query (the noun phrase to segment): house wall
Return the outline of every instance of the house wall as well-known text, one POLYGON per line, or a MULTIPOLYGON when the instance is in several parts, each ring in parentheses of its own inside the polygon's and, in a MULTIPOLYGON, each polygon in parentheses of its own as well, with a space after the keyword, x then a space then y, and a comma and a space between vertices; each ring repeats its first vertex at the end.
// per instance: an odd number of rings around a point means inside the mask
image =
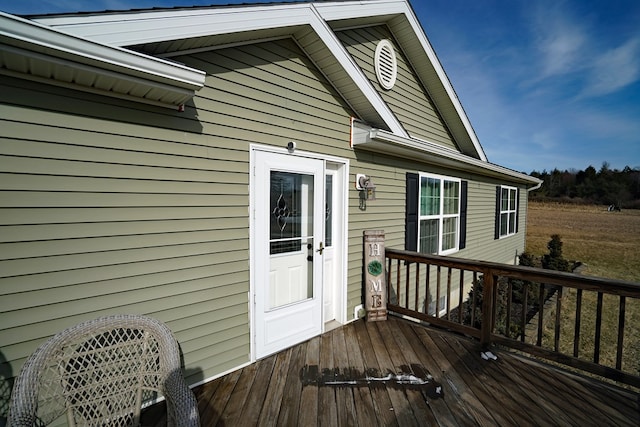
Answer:
POLYGON ((3 371, 15 376, 26 358, 45 338, 79 321, 114 313, 145 313, 165 321, 175 333, 183 351, 187 378, 192 384, 250 361, 249 302, 249 146, 254 143, 283 147, 293 139, 300 150, 349 159, 351 184, 357 172, 373 176, 379 198, 360 210, 357 190, 349 186, 348 282, 347 317, 362 300, 362 233, 368 229, 385 229, 388 247, 404 248, 405 172, 432 172, 469 179, 469 234, 463 256, 508 261, 522 244, 524 232, 510 242, 492 240, 496 182, 439 169, 410 161, 349 148, 351 110, 292 40, 286 39, 173 58, 207 72, 206 85, 182 113, 5 77, 0 80, 0 268, 0 348, 3 371))
POLYGON ((27 356, 48 336, 80 321, 112 313, 146 313, 166 321, 179 337, 191 380, 201 379, 207 372, 225 370, 247 361, 249 355, 247 313, 248 272, 247 267, 248 237, 247 203, 248 170, 242 161, 247 153, 220 144, 199 131, 202 126, 192 117, 163 109, 145 107, 19 80, 2 79, 1 96, 2 138, 0 142, 2 179, 0 290, 0 346, 4 357, 15 375, 27 356))
POLYGON ((378 91, 411 137, 430 141, 444 146, 459 151, 436 108, 414 71, 411 64, 399 47, 388 28, 382 25, 341 31, 336 33, 338 37, 371 83, 378 91), (391 90, 384 89, 379 83, 376 76, 374 64, 374 56, 378 42, 386 38, 394 45, 398 66, 397 81, 391 90))

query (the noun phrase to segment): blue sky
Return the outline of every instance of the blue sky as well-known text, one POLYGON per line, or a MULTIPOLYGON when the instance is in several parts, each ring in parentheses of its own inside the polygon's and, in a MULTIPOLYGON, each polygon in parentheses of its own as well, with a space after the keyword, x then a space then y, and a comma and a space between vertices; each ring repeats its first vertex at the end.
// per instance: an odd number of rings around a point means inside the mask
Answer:
MULTIPOLYGON (((640 168, 640 0, 411 0, 413 8, 448 75, 490 161, 526 173, 536 170, 600 168, 605 161, 615 170, 627 166, 640 168)), ((252 1, 176 0, 0 0, 0 10, 10 13, 27 14, 90 11, 172 6, 247 3, 252 1)))

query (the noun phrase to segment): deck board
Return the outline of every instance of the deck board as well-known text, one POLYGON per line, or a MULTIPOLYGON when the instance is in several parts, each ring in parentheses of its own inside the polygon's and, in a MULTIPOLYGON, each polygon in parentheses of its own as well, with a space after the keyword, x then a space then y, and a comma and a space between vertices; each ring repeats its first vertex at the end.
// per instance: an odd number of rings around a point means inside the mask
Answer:
MULTIPOLYGON (((481 358, 478 342, 467 338, 391 316, 386 322, 357 321, 290 348, 195 388, 202 426, 408 426, 417 425, 469 426, 519 425, 524 426, 609 425, 640 426, 640 393, 569 372, 504 350, 495 350, 499 360, 487 362, 481 358), (406 385, 396 377, 383 378, 388 374, 410 374, 419 379, 434 378, 426 384, 419 381, 406 385), (436 385, 442 386, 443 395, 434 394, 436 385)), ((166 426, 163 402, 146 410, 143 415, 143 425, 166 426)))

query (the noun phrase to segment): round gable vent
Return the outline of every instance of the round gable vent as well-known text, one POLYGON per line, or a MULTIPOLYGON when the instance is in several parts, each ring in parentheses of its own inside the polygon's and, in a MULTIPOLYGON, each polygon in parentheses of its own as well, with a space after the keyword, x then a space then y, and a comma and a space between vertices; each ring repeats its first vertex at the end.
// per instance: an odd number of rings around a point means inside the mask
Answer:
POLYGON ((379 82, 382 87, 387 90, 392 89, 396 81, 397 73, 397 62, 395 52, 393 46, 390 41, 385 39, 380 41, 377 46, 375 53, 374 62, 376 75, 379 82))

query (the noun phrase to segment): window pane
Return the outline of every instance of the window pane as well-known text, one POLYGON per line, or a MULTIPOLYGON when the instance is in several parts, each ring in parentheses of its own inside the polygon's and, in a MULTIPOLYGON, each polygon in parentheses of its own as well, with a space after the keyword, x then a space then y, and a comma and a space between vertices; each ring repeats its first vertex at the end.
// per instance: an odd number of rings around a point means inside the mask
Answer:
POLYGON ((459 182, 455 181, 444 181, 443 210, 443 214, 457 214, 458 212, 459 205, 458 201, 459 197, 459 182))
POLYGON ((300 251, 302 247, 302 236, 310 235, 313 225, 312 209, 313 197, 313 176, 285 172, 271 171, 270 194, 270 250, 272 254, 300 251))
POLYGON ((427 215, 438 215, 440 212, 440 179, 421 177, 421 186, 420 215, 424 216, 427 215))
POLYGON ((326 191, 325 198, 326 203, 325 206, 325 246, 328 247, 332 246, 332 238, 333 212, 332 214, 333 206, 333 176, 331 175, 326 175, 325 193, 326 191))
POLYGON ((501 188, 501 211, 505 211, 509 209, 509 189, 505 188, 501 188))
POLYGON ((509 209, 511 210, 515 210, 516 208, 516 201, 517 193, 515 189, 511 189, 510 192, 510 205, 509 209))
POLYGON ((436 218, 431 220, 421 220, 420 223, 419 251, 423 253, 438 253, 438 224, 439 222, 436 218))
POLYGON ((507 234, 508 226, 508 218, 509 214, 507 213, 502 213, 500 216, 500 235, 503 236, 507 234))
POLYGON ((511 212, 509 215, 509 234, 511 234, 515 233, 516 213, 515 212, 511 212))
POLYGON ((443 251, 455 248, 457 239, 457 216, 452 218, 445 218, 443 221, 443 228, 442 249, 443 251))

